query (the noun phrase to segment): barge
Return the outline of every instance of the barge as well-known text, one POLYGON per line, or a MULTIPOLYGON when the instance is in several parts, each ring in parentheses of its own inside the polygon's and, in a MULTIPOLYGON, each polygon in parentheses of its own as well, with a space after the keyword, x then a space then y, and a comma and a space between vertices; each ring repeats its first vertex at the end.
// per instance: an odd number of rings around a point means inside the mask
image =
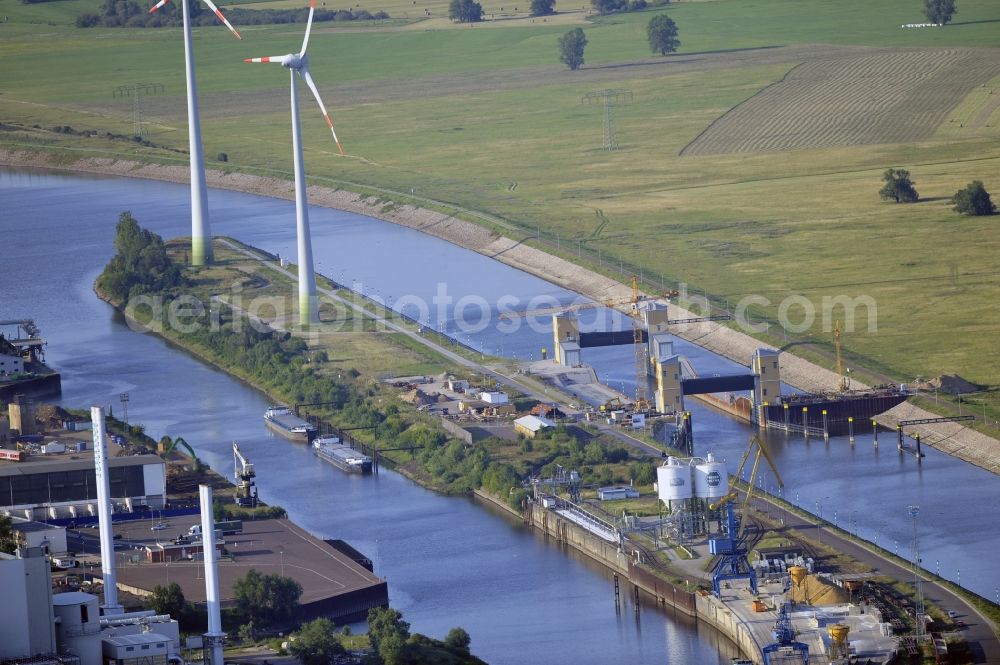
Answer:
POLYGON ((368 474, 372 472, 373 466, 372 460, 369 456, 357 451, 342 443, 339 437, 316 438, 313 442, 314 453, 319 457, 344 471, 349 473, 368 474))
POLYGON ((316 431, 315 427, 303 419, 299 417, 286 407, 272 406, 265 411, 264 419, 267 427, 275 433, 287 439, 295 442, 308 443, 313 437, 316 431))

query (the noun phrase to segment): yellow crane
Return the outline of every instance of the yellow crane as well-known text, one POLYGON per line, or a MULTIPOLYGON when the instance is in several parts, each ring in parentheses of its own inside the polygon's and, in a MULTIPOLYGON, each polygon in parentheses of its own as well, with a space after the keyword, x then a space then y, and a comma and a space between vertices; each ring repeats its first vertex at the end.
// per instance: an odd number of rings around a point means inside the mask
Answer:
MULTIPOLYGON (((784 483, 772 459, 756 435, 750 437, 749 445, 744 451, 735 474, 730 476, 730 490, 728 494, 708 506, 712 510, 716 510, 738 501, 738 492, 736 484, 752 453, 754 458, 749 477, 747 481, 748 485, 741 508, 744 513, 752 497, 755 482, 761 458, 763 457, 771 469, 778 483, 778 487, 783 487, 784 483)), ((745 529, 746 519, 741 521, 738 534, 732 536, 739 537, 745 529)))

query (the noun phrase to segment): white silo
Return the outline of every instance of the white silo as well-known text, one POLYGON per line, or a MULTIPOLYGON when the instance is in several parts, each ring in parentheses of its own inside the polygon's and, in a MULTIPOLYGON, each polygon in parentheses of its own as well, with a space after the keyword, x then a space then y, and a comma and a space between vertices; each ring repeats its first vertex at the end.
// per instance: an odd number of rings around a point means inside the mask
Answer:
POLYGON ((716 461, 711 452, 703 462, 694 465, 694 492, 696 497, 709 500, 723 497, 728 494, 728 474, 724 463, 716 461))
POLYGON ((98 665, 103 662, 102 655, 102 643, 99 600, 97 596, 81 592, 70 592, 52 595, 52 600, 54 613, 56 618, 56 644, 60 653, 71 654, 79 657, 81 665, 98 665))
POLYGON ((659 499, 668 505, 673 501, 680 501, 692 498, 693 494, 693 481, 691 467, 674 457, 669 457, 665 464, 657 468, 657 487, 659 499))

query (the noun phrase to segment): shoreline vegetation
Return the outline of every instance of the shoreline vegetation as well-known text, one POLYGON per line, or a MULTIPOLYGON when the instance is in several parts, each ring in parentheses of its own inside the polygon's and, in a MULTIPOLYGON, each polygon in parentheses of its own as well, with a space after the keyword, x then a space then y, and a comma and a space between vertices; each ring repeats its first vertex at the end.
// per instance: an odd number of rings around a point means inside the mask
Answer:
MULTIPOLYGON (((596 301, 623 301, 630 293, 629 286, 565 259, 504 235, 516 229, 504 226, 502 221, 480 213, 388 191, 361 193, 335 187, 312 185, 309 192, 311 204, 363 215, 411 228, 489 257, 596 301), (412 204, 397 203, 395 199, 416 201, 412 204), (476 218, 476 223, 455 215, 476 218)), ((78 156, 34 150, 0 148, 0 165, 47 169, 81 173, 160 180, 183 184, 189 182, 189 167, 127 160, 111 157, 78 156)), ((925 444, 996 474, 1000 474, 1000 441, 979 431, 950 424, 922 425, 919 430, 925 444)), ((768 345, 738 330, 715 323, 678 326, 675 335, 744 365, 755 348, 768 345)), ((294 184, 286 180, 231 171, 207 170, 209 187, 289 200, 294 199, 294 184)), ((791 386, 809 392, 835 391, 841 378, 833 371, 810 360, 787 351, 782 354, 782 378, 791 386)), ((918 404, 905 403, 877 418, 881 426, 894 429, 898 421, 939 416, 922 407, 934 408, 946 415, 948 410, 919 397, 918 404)), ((675 306, 675 319, 700 315, 675 306)), ((855 379, 854 386, 862 390, 866 385, 855 379)))
MULTIPOLYGON (((447 436, 435 420, 397 399, 398 395, 374 380, 372 375, 350 367, 328 368, 333 341, 308 344, 293 333, 273 326, 263 331, 248 325, 241 331, 232 329, 239 311, 232 308, 228 315, 216 311, 219 330, 210 330, 208 319, 202 319, 203 329, 190 335, 153 329, 154 333, 271 397, 321 401, 328 397, 341 404, 338 411, 325 410, 315 413, 325 421, 342 427, 364 422, 380 427, 379 440, 392 435, 393 448, 405 443, 420 449, 382 454, 397 471, 420 485, 441 493, 474 496, 505 510, 509 515, 522 515, 526 495, 520 480, 529 473, 552 474, 557 465, 580 470, 585 483, 632 483, 649 491, 655 478, 655 460, 637 459, 615 441, 577 428, 560 427, 541 437, 510 442, 493 437, 470 446, 447 436), (251 364, 251 358, 264 359, 260 365, 251 364)), ((94 284, 95 292, 136 324, 150 326, 151 320, 123 306, 128 299, 141 295, 161 295, 167 300, 189 296, 211 301, 218 286, 239 284, 245 295, 283 296, 295 303, 295 283, 220 242, 216 265, 199 269, 182 268, 174 262, 186 251, 183 239, 165 242, 155 234, 142 229, 129 213, 121 214, 115 242, 118 252, 94 284)), ((694 583, 696 589, 705 584, 661 561, 655 566, 642 566, 644 571, 672 585, 694 583)), ((336 346, 341 347, 349 336, 382 339, 362 327, 360 332, 337 334, 336 346)), ((213 313, 190 314, 187 325, 213 313)), ((296 312, 287 312, 288 320, 297 320, 296 312)), ((446 367, 460 374, 461 368, 446 367)))
MULTIPOLYGON (((636 482, 650 487, 656 475, 652 461, 636 457, 615 440, 577 427, 562 427, 531 441, 488 438, 471 447, 447 435, 437 419, 398 399, 397 389, 387 387, 377 378, 388 369, 410 369, 420 351, 401 347, 392 335, 372 335, 369 317, 352 331, 325 333, 322 328, 309 342, 274 322, 268 325, 248 323, 243 312, 218 300, 216 290, 238 284, 244 300, 259 296, 295 302, 293 281, 219 244, 217 263, 206 269, 180 269, 173 260, 184 255, 184 241, 163 242, 156 234, 143 230, 129 212, 121 215, 115 242, 118 252, 95 282, 95 293, 134 322, 241 380, 275 400, 287 403, 326 403, 307 412, 335 428, 371 428, 356 430, 357 437, 371 446, 390 440, 392 448, 412 447, 379 455, 406 476, 426 487, 447 494, 468 494, 483 487, 518 509, 524 496, 520 479, 533 472, 551 473, 557 464, 580 469, 585 481, 603 484, 636 482), (159 296, 165 311, 175 302, 220 302, 219 309, 180 314, 183 332, 152 320, 152 309, 127 307, 128 300, 142 296, 159 296), (374 355, 394 364, 373 368, 364 361, 374 355)), ((431 361, 430 368, 458 375, 468 370, 431 361)), ((347 312, 348 320, 331 321, 341 327, 360 314, 347 312)), ((513 400, 530 408, 532 402, 512 395, 513 400)), ((330 310, 320 309, 328 324, 330 310)))

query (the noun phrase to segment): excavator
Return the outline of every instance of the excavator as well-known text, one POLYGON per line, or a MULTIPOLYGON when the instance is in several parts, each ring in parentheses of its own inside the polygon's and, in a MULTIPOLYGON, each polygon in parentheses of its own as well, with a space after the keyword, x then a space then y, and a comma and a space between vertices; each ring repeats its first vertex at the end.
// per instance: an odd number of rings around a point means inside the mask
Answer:
POLYGON ((170 439, 170 437, 164 437, 170 441, 165 446, 162 440, 158 447, 160 456, 166 459, 179 445, 186 450, 192 461, 193 470, 197 471, 201 469, 202 463, 191 446, 181 437, 170 439))

